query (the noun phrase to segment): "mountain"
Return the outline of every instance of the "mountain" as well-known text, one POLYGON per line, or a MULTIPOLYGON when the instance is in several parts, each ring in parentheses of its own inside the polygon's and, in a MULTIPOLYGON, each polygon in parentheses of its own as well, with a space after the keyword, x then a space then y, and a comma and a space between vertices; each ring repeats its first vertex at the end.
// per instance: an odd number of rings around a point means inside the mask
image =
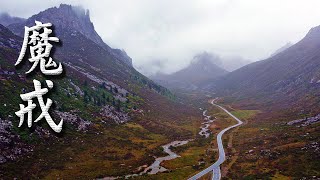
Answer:
POLYGON ((59 35, 65 30, 67 29, 72 31, 76 31, 82 34, 89 39, 98 44, 102 46, 106 46, 106 45, 94 29, 94 26, 90 19, 89 10, 86 10, 81 7, 77 7, 64 4, 62 4, 58 7, 53 7, 32 16, 25 21, 27 22, 22 22, 8 25, 8 28, 15 33, 20 36, 24 36, 24 25, 29 26, 29 27, 34 25, 36 20, 45 23, 49 22, 53 24, 55 28, 55 33, 59 35))
MULTIPOLYGON (((53 7, 34 15, 22 22, 9 25, 8 29, 1 25, 0 39, 1 51, 0 50, 1 58, 7 63, 2 63, 1 67, 7 67, 11 71, 15 71, 14 67, 9 66, 14 64, 21 48, 24 26, 33 26, 36 20, 45 23, 51 22, 54 26, 54 35, 60 39, 61 43, 55 44, 53 59, 59 62, 63 62, 64 68, 66 72, 66 79, 70 78, 71 86, 80 87, 84 84, 89 84, 93 86, 99 85, 109 91, 110 95, 114 99, 125 103, 130 95, 137 96, 145 100, 153 100, 154 97, 173 98, 173 95, 165 88, 155 83, 135 70, 128 62, 132 59, 127 55, 125 51, 118 49, 113 49, 103 42, 95 30, 93 24, 90 20, 89 11, 82 8, 69 5, 62 4, 58 7, 53 7)), ((82 95, 86 94, 81 88, 76 88, 82 95)), ((98 97, 94 97, 94 102, 96 102, 98 97)), ((27 64, 22 68, 26 69, 27 64)))
POLYGON ((161 155, 158 147, 175 139, 189 139, 195 137, 196 132, 191 131, 189 126, 199 122, 202 118, 198 110, 176 102, 174 96, 165 88, 155 83, 137 71, 127 62, 132 60, 123 50, 113 49, 103 42, 100 37, 95 31, 88 12, 73 6, 63 4, 58 7, 50 8, 30 17, 24 22, 12 24, 7 27, 0 25, 0 132, 1 139, 0 146, 0 178, 22 178, 31 175, 40 178, 51 177, 59 169, 59 177, 66 179, 76 176, 82 179, 93 179, 101 177, 122 175, 132 173, 140 166, 153 163, 154 157, 161 155), (53 24, 54 35, 60 39, 61 43, 52 43, 54 47, 52 54, 54 61, 63 63, 64 73, 60 76, 48 78, 53 80, 55 88, 50 91, 50 97, 54 102, 50 110, 54 120, 64 119, 63 133, 56 134, 48 127, 44 119, 33 124, 32 128, 26 127, 26 123, 18 129, 19 118, 15 114, 22 102, 19 95, 34 90, 32 79, 44 81, 44 77, 39 72, 26 76, 25 72, 30 68, 28 61, 20 66, 16 67, 14 65, 19 55, 23 40, 21 32, 25 26, 33 26, 35 20, 53 24), (85 162, 81 167, 64 171, 59 167, 76 166, 85 162), (126 163, 119 171, 119 164, 126 163), (46 159, 45 164, 40 160, 38 159, 46 159), (59 165, 55 163, 59 157, 59 165))
POLYGON ((11 16, 7 13, 0 13, 0 21, 3 26, 6 26, 17 23, 22 23, 26 20, 23 18, 15 17, 11 16))
POLYGON ((73 6, 64 4, 62 4, 58 7, 53 7, 39 13, 29 18, 25 21, 17 23, 11 24, 7 27, 12 31, 19 36, 23 36, 24 32, 24 26, 29 26, 27 27, 33 26, 35 21, 39 21, 43 23, 49 22, 53 24, 55 28, 55 32, 58 36, 66 33, 66 30, 70 34, 74 34, 79 33, 104 49, 112 56, 124 62, 128 65, 132 66, 132 59, 122 50, 117 49, 113 49, 106 44, 94 29, 94 26, 90 19, 90 15, 89 10, 86 10, 81 7, 77 6, 73 6))
POLYGON ((8 28, 17 35, 22 37, 24 32, 24 26, 33 26, 36 20, 45 23, 49 22, 53 24, 55 35, 61 39, 61 44, 56 49, 56 57, 62 61, 67 62, 69 66, 77 66, 82 67, 90 64, 91 70, 104 73, 109 76, 109 79, 115 81, 120 84, 125 85, 124 81, 131 79, 138 79, 150 85, 147 86, 152 86, 156 89, 162 89, 135 70, 132 66, 132 59, 127 55, 125 51, 117 49, 114 49, 105 44, 95 30, 93 24, 90 19, 89 12, 81 7, 76 7, 69 5, 62 4, 58 7, 50 8, 30 17, 26 21, 9 25, 8 28), (90 51, 90 53, 86 52, 90 51))
POLYGON ((244 101, 250 102, 250 98, 265 104, 272 104, 276 107, 290 107, 299 104, 299 108, 306 101, 309 108, 317 108, 320 95, 319 91, 320 73, 320 26, 311 29, 303 39, 294 45, 287 49, 267 59, 250 64, 230 73, 216 81, 211 83, 213 91, 224 96, 235 97, 244 101))
POLYGON ((237 133, 237 143, 233 147, 239 150, 239 157, 235 166, 226 179, 260 179, 276 177, 279 173, 284 174, 283 178, 302 179, 313 179, 319 177, 318 153, 319 145, 314 145, 315 149, 308 148, 312 145, 320 138, 318 133, 320 129, 318 117, 320 106, 320 26, 311 29, 301 41, 267 59, 250 64, 234 71, 212 82, 210 90, 214 93, 216 97, 220 97, 220 103, 228 108, 244 110, 243 116, 235 110, 234 115, 246 120, 237 133), (255 111, 259 113, 254 117, 250 118, 247 115, 255 111), (278 169, 279 171, 265 173, 265 169, 278 169), (255 165, 257 161, 262 162, 260 167, 255 165), (297 159, 307 159, 307 161, 302 160, 297 163, 297 159), (292 144, 304 144, 301 146, 295 146, 292 144), (308 124, 309 120, 315 123, 308 124), (288 161, 289 157, 294 157, 288 161), (305 170, 309 168, 313 170, 305 170))
POLYGON ((191 90, 201 89, 204 86, 206 86, 206 83, 211 81, 220 76, 224 75, 228 73, 227 71, 219 67, 217 64, 221 64, 221 60, 218 56, 205 52, 196 55, 192 60, 189 66, 181 70, 169 75, 163 74, 158 74, 150 78, 166 87, 174 89, 191 90))

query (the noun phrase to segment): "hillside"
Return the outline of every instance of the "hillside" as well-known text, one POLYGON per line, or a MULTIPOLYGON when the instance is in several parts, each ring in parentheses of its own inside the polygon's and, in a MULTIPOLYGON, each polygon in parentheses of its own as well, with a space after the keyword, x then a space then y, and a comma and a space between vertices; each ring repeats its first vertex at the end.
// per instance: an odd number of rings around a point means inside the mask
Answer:
POLYGON ((320 45, 320 27, 316 27, 311 29, 307 35, 299 42, 287 49, 265 60, 259 61, 248 65, 226 75, 218 80, 211 83, 211 89, 220 95, 230 97, 249 102, 251 100, 265 104, 273 105, 275 107, 285 107, 290 105, 292 107, 297 104, 300 108, 305 102, 309 102, 305 105, 315 110, 319 101, 320 59, 320 55, 319 51, 320 45))
POLYGON ((232 72, 210 83, 210 89, 217 97, 221 97, 220 103, 232 110, 231 113, 245 122, 243 126, 236 130, 229 136, 228 147, 228 152, 231 158, 227 160, 222 168, 225 179, 317 179, 319 176, 319 130, 320 86, 320 27, 316 27, 311 29, 308 33, 302 40, 288 48, 281 49, 273 56, 267 59, 253 63, 232 72), (235 134, 237 138, 233 138, 235 134))
POLYGON ((159 152, 158 147, 162 144, 169 142, 173 139, 190 138, 194 136, 196 132, 191 131, 191 127, 201 119, 200 113, 194 109, 175 102, 172 94, 166 89, 150 80, 135 70, 131 65, 131 59, 124 51, 112 48, 103 42, 100 37, 95 31, 88 12, 80 8, 67 5, 60 5, 60 7, 50 8, 35 15, 22 22, 5 26, 0 25, 0 134, 3 139, 0 145, 1 150, 0 161, 1 165, 0 178, 22 178, 26 176, 35 178, 54 177, 62 177, 69 180, 71 175, 84 179, 93 179, 99 177, 123 175, 134 172, 139 166, 151 163, 159 152), (63 64, 65 73, 58 77, 51 77, 54 81, 55 88, 50 97, 54 102, 51 113, 55 120, 64 119, 64 126, 61 134, 56 134, 51 131, 44 120, 34 123, 30 130, 25 124, 22 128, 17 128, 19 120, 13 113, 19 109, 20 95, 24 92, 33 90, 32 79, 45 80, 39 72, 26 77, 25 73, 29 66, 29 62, 15 69, 14 64, 18 57, 22 43, 21 31, 25 25, 34 26, 34 20, 53 23, 55 34, 61 41, 54 50, 54 60, 63 64), (123 163, 127 164, 119 170, 119 165, 123 163))

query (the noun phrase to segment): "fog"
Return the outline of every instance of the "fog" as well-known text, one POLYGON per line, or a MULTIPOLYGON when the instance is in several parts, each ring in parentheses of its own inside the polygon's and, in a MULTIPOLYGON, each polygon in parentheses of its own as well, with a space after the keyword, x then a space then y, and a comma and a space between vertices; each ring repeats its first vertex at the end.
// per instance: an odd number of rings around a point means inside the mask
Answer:
POLYGON ((26 18, 47 8, 63 3, 82 6, 90 11, 91 18, 97 31, 106 43, 112 47, 124 49, 133 60, 134 66, 145 74, 151 74, 159 71, 168 73, 176 71, 189 64, 195 54, 205 51, 217 54, 222 58, 239 57, 256 61, 269 57, 274 52, 288 42, 294 43, 303 38, 310 28, 320 25, 320 1, 316 0, 305 1, 301 0, 201 0, 163 0, 159 1, 153 0, 119 0, 115 1, 85 0, 81 1, 73 0, 12 0, 1 2, 0 12, 7 12, 11 15, 26 18))

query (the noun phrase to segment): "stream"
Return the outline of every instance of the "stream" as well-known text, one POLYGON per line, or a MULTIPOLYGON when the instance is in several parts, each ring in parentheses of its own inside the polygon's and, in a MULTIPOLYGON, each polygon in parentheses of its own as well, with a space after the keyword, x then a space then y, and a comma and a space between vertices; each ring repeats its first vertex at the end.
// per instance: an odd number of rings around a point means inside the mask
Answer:
POLYGON ((203 116, 205 117, 201 127, 200 126, 200 130, 199 135, 204 136, 206 138, 208 138, 210 136, 211 132, 209 129, 210 124, 215 120, 211 120, 211 116, 206 115, 207 111, 208 110, 204 110, 203 112, 203 116))
MULTIPOLYGON (((143 171, 138 174, 130 174, 125 176, 126 179, 131 177, 140 176, 144 174, 156 174, 162 172, 168 171, 169 170, 160 165, 164 161, 172 160, 181 156, 178 155, 169 148, 174 147, 182 146, 193 140, 184 140, 180 141, 174 141, 169 143, 162 146, 163 147, 163 151, 168 154, 167 156, 154 158, 156 159, 155 160, 150 166, 146 167, 143 171)), ((203 112, 204 120, 200 129, 199 135, 203 136, 207 139, 209 137, 211 133, 209 129, 210 124, 215 120, 211 120, 211 116, 206 115, 207 111, 208 110, 204 110, 203 112)), ((104 180, 111 180, 120 178, 122 177, 105 177, 104 180)), ((142 165, 139 169, 144 167, 142 165)))
POLYGON ((174 147, 181 146, 186 144, 191 140, 187 140, 183 141, 174 141, 168 144, 162 146, 164 150, 168 155, 168 156, 163 157, 159 157, 155 159, 154 163, 148 167, 144 170, 144 173, 148 172, 148 174, 158 174, 156 173, 167 171, 167 169, 161 166, 161 162, 171 160, 176 158, 180 156, 172 151, 171 151, 170 147, 174 147))
MULTIPOLYGON (((176 147, 181 146, 187 144, 187 143, 192 140, 185 140, 181 141, 174 141, 165 145, 161 146, 163 147, 163 151, 168 154, 168 156, 160 157, 156 158, 154 162, 149 166, 144 169, 144 171, 143 171, 138 174, 134 174, 126 175, 125 177, 126 179, 131 177, 140 176, 144 174, 156 174, 160 172, 164 172, 168 170, 162 166, 161 165, 162 162, 174 159, 180 156, 172 151, 170 148, 171 147, 176 147)), ((105 178, 103 178, 106 180, 109 180, 105 178)), ((142 165, 141 167, 138 168, 142 168, 142 165)), ((115 178, 116 179, 119 177, 115 178)))
MULTIPOLYGON (((172 151, 171 151, 170 147, 174 147, 181 146, 187 144, 187 143, 192 140, 186 140, 182 141, 174 141, 168 144, 162 146, 164 150, 163 151, 169 155, 164 157, 159 157, 155 159, 154 163, 148 167, 142 172, 139 174, 141 175, 146 173, 151 174, 158 174, 156 173, 167 171, 167 169, 161 166, 162 161, 166 161, 174 159, 180 157, 180 156, 172 151)), ((208 110, 204 110, 203 112, 204 120, 200 129, 199 135, 203 136, 206 138, 208 138, 209 137, 211 133, 209 129, 210 124, 215 120, 211 120, 211 116, 206 115, 207 111, 208 110)))

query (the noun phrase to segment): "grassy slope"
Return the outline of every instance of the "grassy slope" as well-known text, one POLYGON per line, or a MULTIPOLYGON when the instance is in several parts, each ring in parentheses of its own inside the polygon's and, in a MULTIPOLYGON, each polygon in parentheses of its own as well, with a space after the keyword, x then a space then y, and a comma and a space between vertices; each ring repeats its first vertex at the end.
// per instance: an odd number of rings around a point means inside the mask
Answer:
MULTIPOLYGON (((149 164, 154 160, 153 155, 161 155, 162 151, 158 147, 175 139, 193 138, 197 132, 192 128, 195 124, 199 125, 201 118, 200 113, 194 110, 178 104, 158 94, 147 88, 141 88, 137 94, 143 94, 144 102, 135 105, 139 108, 144 108, 144 114, 132 114, 132 122, 124 125, 106 124, 100 122, 102 118, 99 114, 99 110, 104 103, 97 103, 96 99, 105 100, 112 97, 109 91, 88 80, 87 86, 81 78, 77 79, 77 75, 69 69, 68 73, 75 75, 53 80, 56 88, 49 97, 57 103, 55 108, 64 111, 74 110, 81 118, 92 121, 93 125, 86 133, 76 131, 74 127, 66 124, 64 131, 61 135, 53 135, 52 137, 41 139, 38 136, 29 134, 35 129, 21 128, 16 128, 19 121, 14 112, 18 110, 18 104, 22 102, 19 97, 22 88, 26 88, 29 91, 33 90, 32 79, 44 80, 41 76, 36 75, 26 80, 21 80, 16 74, 11 76, 4 77, 0 82, 0 116, 13 122, 14 130, 26 142, 34 147, 34 151, 27 154, 22 157, 17 161, 5 163, 0 170, 1 177, 12 178, 16 177, 20 178, 25 177, 61 177, 67 179, 74 177, 89 179, 99 177, 120 175, 135 172, 137 167, 145 164, 149 164), (69 78, 91 97, 89 101, 85 102, 84 98, 78 95, 75 90, 68 82, 69 78), (96 89, 91 89, 92 85, 96 89)), ((1 68, 16 71, 11 63, 14 62, 15 52, 12 56, 8 51, 2 49, 0 58, 1 68)), ((121 107, 125 110, 129 107, 134 106, 132 101, 125 103, 121 103, 121 107)), ((44 119, 43 121, 33 126, 40 126, 49 129, 44 119)), ((105 104, 112 104, 112 101, 106 101, 105 104)))
POLYGON ((319 139, 319 125, 315 124, 307 127, 298 128, 298 127, 286 125, 286 122, 300 118, 295 116, 288 112, 266 112, 261 112, 253 110, 236 110, 231 113, 244 120, 245 124, 238 129, 236 135, 233 139, 233 146, 236 150, 229 149, 228 152, 232 154, 231 159, 228 160, 223 167, 224 179, 293 179, 305 177, 310 178, 313 176, 319 176, 320 165, 318 160, 319 156, 311 150, 303 150, 302 148, 306 145, 316 141, 319 139))

